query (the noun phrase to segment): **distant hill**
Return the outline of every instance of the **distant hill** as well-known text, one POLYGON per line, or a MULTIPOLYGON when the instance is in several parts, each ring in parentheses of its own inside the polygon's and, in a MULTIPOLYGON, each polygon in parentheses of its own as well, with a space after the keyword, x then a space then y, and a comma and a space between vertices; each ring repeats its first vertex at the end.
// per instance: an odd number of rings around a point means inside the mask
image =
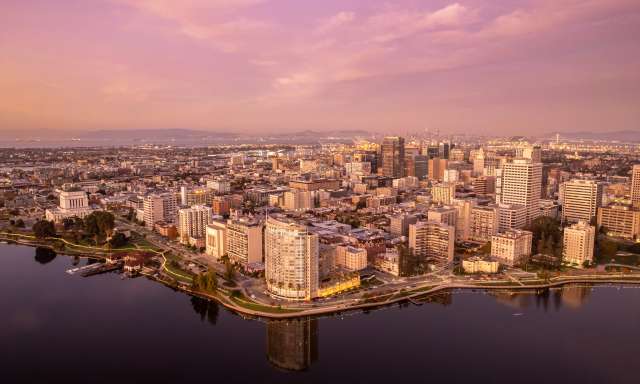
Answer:
POLYGON ((77 137, 84 139, 114 140, 121 139, 141 140, 150 139, 162 140, 179 139, 189 139, 213 137, 226 138, 234 138, 240 135, 233 133, 197 130, 185 129, 134 129, 132 130, 101 130, 88 132, 80 135, 77 137))
POLYGON ((592 132, 584 131, 574 132, 560 133, 560 137, 563 137, 575 139, 600 140, 610 140, 632 142, 640 142, 640 130, 619 130, 621 131, 601 132, 592 132))

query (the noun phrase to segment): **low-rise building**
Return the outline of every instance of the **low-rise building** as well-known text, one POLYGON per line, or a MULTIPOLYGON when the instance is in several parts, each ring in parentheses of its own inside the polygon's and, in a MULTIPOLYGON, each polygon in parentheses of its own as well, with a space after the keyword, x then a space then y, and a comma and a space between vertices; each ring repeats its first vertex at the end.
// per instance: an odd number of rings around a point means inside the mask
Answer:
POLYGON ((510 230, 491 237, 491 256, 497 260, 502 264, 509 266, 515 266, 525 264, 531 255, 532 235, 531 231, 519 230, 510 230))

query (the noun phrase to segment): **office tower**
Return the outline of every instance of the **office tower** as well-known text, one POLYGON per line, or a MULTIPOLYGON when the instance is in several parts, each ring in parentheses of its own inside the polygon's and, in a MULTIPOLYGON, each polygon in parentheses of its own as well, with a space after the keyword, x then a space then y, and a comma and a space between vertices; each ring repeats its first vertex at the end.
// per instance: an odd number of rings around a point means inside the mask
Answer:
POLYGON ((496 176, 479 176, 473 180, 472 185, 474 192, 478 195, 486 195, 495 193, 496 176))
POLYGON ((257 221, 245 218, 238 219, 228 219, 226 226, 226 249, 228 256, 231 261, 245 265, 262 262, 263 250, 263 225, 257 221))
POLYGON ((309 210, 314 208, 314 199, 311 191, 305 191, 294 189, 284 193, 284 209, 292 211, 302 211, 309 210))
POLYGON ((521 229, 525 227, 526 223, 526 207, 521 205, 511 204, 499 204, 499 232, 504 232, 511 229, 521 229))
POLYGON ((516 266, 525 264, 531 255, 532 235, 531 231, 517 230, 509 230, 491 237, 491 256, 497 260, 502 264, 509 266, 516 266))
POLYGON ((487 151, 483 148, 476 151, 474 156, 472 160, 473 166, 473 172, 474 176, 495 176, 495 169, 498 163, 495 152, 491 151, 487 151))
POLYGON ((542 165, 539 163, 533 163, 525 159, 515 159, 511 162, 505 163, 501 171, 499 179, 500 191, 497 191, 497 202, 505 204, 514 204, 526 206, 526 225, 528 225, 540 215, 540 203, 539 205, 541 191, 542 165))
POLYGON ((465 154, 463 149, 459 148, 452 148, 449 155, 449 160, 453 162, 461 162, 465 160, 465 154))
POLYGON ((448 162, 446 159, 443 159, 436 157, 429 159, 428 164, 428 178, 432 180, 442 181, 444 177, 444 172, 447 168, 448 162))
POLYGON ((169 222, 175 219, 177 208, 177 203, 176 196, 172 193, 166 193, 162 194, 155 194, 146 196, 143 202, 144 220, 146 227, 153 228, 155 223, 161 221, 165 221, 169 222))
POLYGON ((583 221, 581 221, 564 229, 563 248, 563 262, 581 267, 584 266, 585 262, 591 263, 593 260, 596 231, 594 227, 583 221))
POLYGON ((319 251, 318 236, 309 232, 305 226, 296 223, 268 217, 265 229, 265 275, 268 291, 277 296, 293 300, 310 300, 317 296, 319 282, 318 269, 318 255, 319 251))
POLYGON ((428 173, 428 158, 425 156, 417 154, 406 154, 405 159, 405 176, 413 176, 421 180, 426 180, 428 173))
POLYGON ((374 151, 359 151, 353 154, 352 162, 359 162, 363 163, 366 162, 370 163, 371 173, 376 174, 378 173, 378 154, 374 151))
POLYGON ((214 214, 222 216, 230 214, 231 202, 231 198, 227 196, 215 196, 212 202, 212 210, 214 214))
POLYGON ((382 175, 387 177, 398 178, 403 177, 405 156, 405 148, 404 138, 395 136, 384 137, 381 147, 382 153, 382 175))
POLYGON ((444 142, 439 144, 439 149, 438 153, 439 157, 445 159, 449 159, 450 148, 450 144, 446 142, 444 142))
POLYGON ((528 146, 522 149, 522 157, 530 160, 534 163, 540 163, 542 162, 541 155, 541 150, 540 146, 528 146))
POLYGON ((589 223, 596 217, 598 208, 602 205, 602 199, 603 189, 602 184, 591 180, 582 180, 574 179, 560 185, 560 200, 562 204, 562 221, 572 223, 580 221, 585 221, 589 223))
POLYGON ((211 205, 214 194, 214 191, 206 187, 197 187, 181 186, 180 193, 180 202, 181 206, 186 207, 197 205, 211 205))
POLYGON ((266 325, 267 335, 267 357, 270 363, 281 369, 296 371, 307 370, 318 357, 318 319, 306 318, 303 319, 281 320, 274 320, 268 321, 266 325))
POLYGON ((215 259, 219 259, 226 254, 226 223, 218 221, 213 221, 206 227, 206 241, 205 245, 206 249, 206 254, 215 258, 215 259))
POLYGON ((417 222, 417 218, 415 216, 402 213, 390 217, 390 233, 397 236, 407 236, 408 234, 409 225, 417 222))
POLYGON ((432 203, 437 204, 442 204, 447 205, 451 203, 455 197, 455 192, 456 188, 454 183, 440 183, 442 184, 433 185, 431 189, 432 203))
POLYGON ((490 206, 476 206, 471 211, 471 223, 470 234, 472 239, 478 241, 489 241, 493 235, 497 234, 499 229, 499 208, 495 205, 490 206))
POLYGON ((206 228, 211 220, 212 214, 211 208, 203 205, 197 205, 190 208, 179 209, 178 231, 180 236, 180 241, 183 243, 189 243, 191 238, 196 239, 203 238, 206 233, 206 228))
POLYGON ((634 239, 640 237, 640 211, 634 209, 627 206, 619 205, 610 205, 612 206, 602 207, 598 209, 597 221, 598 229, 599 230, 604 227, 608 236, 630 239, 634 239))
POLYGON ((409 225, 409 246, 414 255, 419 259, 430 263, 449 262, 453 261, 454 252, 455 228, 442 223, 429 221, 422 221, 409 225))
POLYGON ((633 165, 632 172, 631 195, 631 199, 633 207, 640 208, 640 164, 633 165))

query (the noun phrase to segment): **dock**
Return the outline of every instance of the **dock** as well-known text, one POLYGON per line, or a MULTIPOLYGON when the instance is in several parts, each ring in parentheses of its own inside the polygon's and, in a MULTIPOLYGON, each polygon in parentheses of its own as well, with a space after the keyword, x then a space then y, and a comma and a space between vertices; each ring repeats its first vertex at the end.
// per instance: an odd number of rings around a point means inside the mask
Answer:
POLYGON ((68 274, 73 275, 78 274, 82 276, 82 277, 86 277, 108 272, 114 271, 122 268, 123 264, 119 262, 117 263, 96 263, 70 269, 66 271, 68 274))

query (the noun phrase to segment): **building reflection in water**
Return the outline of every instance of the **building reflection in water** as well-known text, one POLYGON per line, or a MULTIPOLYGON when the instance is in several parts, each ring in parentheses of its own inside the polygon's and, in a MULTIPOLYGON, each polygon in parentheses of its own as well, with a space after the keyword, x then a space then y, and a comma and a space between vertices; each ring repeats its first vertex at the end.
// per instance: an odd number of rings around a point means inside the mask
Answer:
POLYGON ((546 311, 552 308, 558 311, 564 304, 569 308, 576 309, 582 306, 586 301, 592 289, 591 285, 568 285, 561 288, 549 289, 543 289, 527 291, 494 291, 490 292, 491 296, 495 297, 497 301, 501 303, 517 309, 524 309, 535 303, 536 307, 542 308, 546 311))
POLYGON ((267 357, 270 363, 281 369, 298 371, 308 369, 318 358, 318 323, 317 319, 309 318, 289 320, 277 320, 269 321, 266 326, 267 330, 267 357))

